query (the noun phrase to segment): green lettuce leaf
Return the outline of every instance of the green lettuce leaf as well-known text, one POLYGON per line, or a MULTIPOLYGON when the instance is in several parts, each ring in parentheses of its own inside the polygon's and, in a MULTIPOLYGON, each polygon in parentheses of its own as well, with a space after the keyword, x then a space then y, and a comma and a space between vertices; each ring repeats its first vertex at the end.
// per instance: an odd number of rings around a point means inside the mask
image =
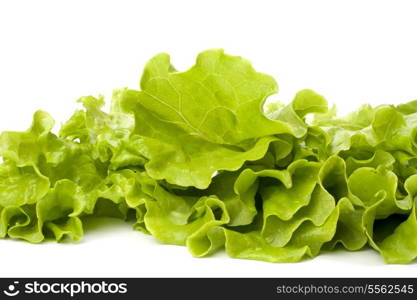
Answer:
POLYGON ((144 137, 143 145, 150 161, 145 166, 149 175, 156 179, 164 179, 171 183, 183 186, 193 186, 203 189, 209 185, 212 174, 220 170, 237 170, 247 161, 257 160, 263 157, 275 135, 287 133, 298 137, 305 134, 306 126, 301 118, 306 114, 315 111, 323 111, 326 106, 325 100, 310 91, 300 92, 294 100, 291 109, 294 116, 289 120, 279 117, 286 115, 282 113, 274 120, 267 118, 261 109, 266 98, 278 90, 275 81, 269 76, 256 72, 249 62, 239 57, 227 55, 218 49, 204 52, 199 55, 195 66, 184 72, 177 72, 171 65, 169 56, 165 54, 156 55, 146 66, 141 82, 141 91, 125 90, 119 91, 117 102, 124 112, 134 114, 136 123, 135 133, 144 137))
POLYGON ((34 114, 31 126, 24 132, 4 131, 0 136, 0 238, 20 239, 33 243, 48 241, 81 241, 88 221, 100 217, 125 219, 136 230, 152 235, 161 243, 186 246, 194 257, 205 257, 223 249, 230 257, 275 262, 297 262, 342 247, 349 251, 357 251, 370 245, 388 263, 409 263, 417 259, 417 100, 397 105, 362 106, 345 116, 338 116, 335 104, 328 110, 327 99, 310 89, 300 90, 289 103, 270 102, 268 97, 277 92, 277 84, 271 76, 256 71, 250 62, 241 57, 228 55, 221 50, 208 50, 198 55, 195 65, 183 72, 176 71, 166 53, 158 54, 146 64, 138 90, 123 88, 114 91, 107 113, 103 96, 84 96, 77 101, 83 105, 61 127, 58 134, 53 133, 54 121, 48 113, 40 110, 34 114))

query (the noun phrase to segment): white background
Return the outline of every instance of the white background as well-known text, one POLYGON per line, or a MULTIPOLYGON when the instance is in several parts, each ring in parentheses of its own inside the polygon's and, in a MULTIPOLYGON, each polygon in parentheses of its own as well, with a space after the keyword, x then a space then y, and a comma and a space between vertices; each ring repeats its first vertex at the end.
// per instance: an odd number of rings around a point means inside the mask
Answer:
MULTIPOLYGON (((183 70, 191 66, 198 52, 210 48, 224 48, 228 53, 243 56, 251 60, 257 70, 273 75, 280 85, 280 93, 274 98, 288 102, 298 89, 311 88, 324 95, 344 112, 355 109, 361 103, 399 103, 417 99, 417 3, 413 1, 261 1, 156 1, 6 1, 0 1, 0 130, 25 130, 30 124, 32 113, 39 108, 50 112, 60 125, 78 106, 74 100, 83 95, 109 94, 113 88, 127 87, 137 88, 144 62, 158 52, 169 52, 177 69, 183 70)), ((159 244, 151 237, 132 230, 128 224, 114 221, 95 228, 87 228, 85 239, 79 244, 59 244, 49 243, 36 245, 10 240, 0 240, 0 276, 272 276, 276 277, 327 276, 417 276, 416 264, 404 266, 385 265, 379 255, 370 250, 352 253, 339 251, 297 264, 277 264, 231 259, 221 253, 205 259, 192 258, 186 248, 159 244)))

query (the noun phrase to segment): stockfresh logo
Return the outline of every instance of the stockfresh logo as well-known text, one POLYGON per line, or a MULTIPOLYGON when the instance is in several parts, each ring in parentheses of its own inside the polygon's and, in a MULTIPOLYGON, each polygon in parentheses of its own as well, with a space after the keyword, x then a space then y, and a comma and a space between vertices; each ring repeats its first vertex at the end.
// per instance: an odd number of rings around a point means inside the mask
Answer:
POLYGON ((32 281, 28 281, 19 285, 19 281, 15 281, 7 286, 8 287, 2 291, 6 296, 13 297, 22 294, 32 295, 41 294, 69 295, 71 297, 81 294, 126 294, 128 290, 127 287, 127 283, 119 283, 103 281, 93 282, 87 282, 83 281, 77 282, 43 282, 36 280, 32 281))
POLYGON ((13 284, 9 284, 7 288, 7 289, 4 290, 3 293, 8 296, 13 297, 19 294, 20 292, 18 288, 19 281, 14 281, 13 284))

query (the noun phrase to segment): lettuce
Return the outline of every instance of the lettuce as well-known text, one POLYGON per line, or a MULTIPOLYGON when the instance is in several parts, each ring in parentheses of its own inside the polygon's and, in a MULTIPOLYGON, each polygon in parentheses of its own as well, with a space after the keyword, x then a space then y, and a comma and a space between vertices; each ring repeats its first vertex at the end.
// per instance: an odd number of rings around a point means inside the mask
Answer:
POLYGON ((176 71, 167 54, 158 54, 146 64, 138 91, 126 88, 114 90, 110 111, 104 112, 104 97, 85 96, 77 100, 83 105, 61 127, 58 134, 53 133, 54 121, 47 112, 37 111, 28 130, 23 132, 3 132, 0 136, 0 156, 4 159, 0 165, 0 237, 21 239, 34 243, 50 240, 61 242, 82 240, 84 221, 90 216, 104 216, 133 220, 133 228, 153 236, 162 243, 187 246, 193 256, 202 257, 224 249, 230 257, 277 262, 296 262, 342 246, 349 251, 356 251, 368 246, 378 251, 387 263, 409 263, 417 257, 417 224, 416 213, 417 179, 417 101, 396 105, 364 106, 343 117, 337 116, 335 105, 329 109, 326 98, 309 89, 299 91, 289 103, 265 103, 268 97, 277 92, 277 84, 271 76, 257 72, 247 59, 226 54, 221 50, 209 50, 199 54, 195 65, 185 72, 176 71))

